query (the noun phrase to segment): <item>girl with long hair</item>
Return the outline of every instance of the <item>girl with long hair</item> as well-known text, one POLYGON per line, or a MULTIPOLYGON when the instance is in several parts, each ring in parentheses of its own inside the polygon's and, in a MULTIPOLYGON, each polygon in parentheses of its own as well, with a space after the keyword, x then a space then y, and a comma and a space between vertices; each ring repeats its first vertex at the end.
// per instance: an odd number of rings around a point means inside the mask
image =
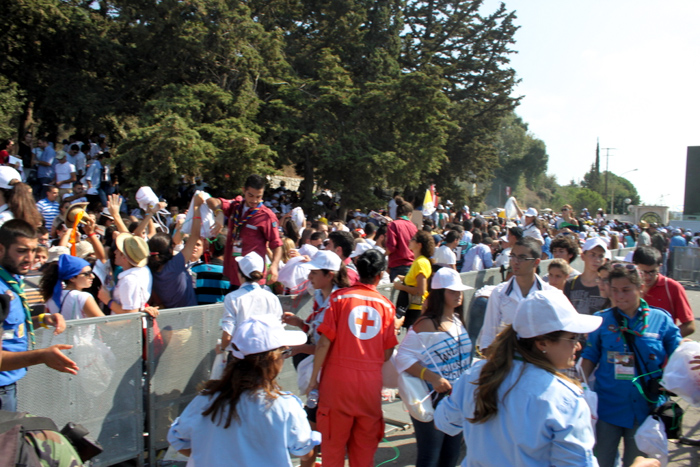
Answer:
POLYGON ((566 297, 558 290, 541 290, 529 294, 519 305, 512 325, 507 326, 489 347, 488 359, 480 361, 467 371, 453 386, 452 394, 437 406, 434 421, 437 428, 451 436, 462 432, 468 448, 462 465, 524 466, 545 465, 571 465, 592 467, 596 465, 592 452, 595 441, 592 428, 590 410, 583 398, 580 384, 564 375, 561 371, 573 367, 576 359, 576 352, 580 347, 578 334, 593 332, 602 322, 601 317, 578 314, 566 297))
POLYGON ((409 328, 416 320, 421 312, 422 304, 428 294, 428 280, 432 274, 432 264, 430 259, 433 255, 435 248, 435 243, 431 234, 422 230, 417 232, 409 241, 409 248, 415 258, 408 272, 405 276, 396 276, 404 282, 397 281, 393 283, 393 288, 407 293, 409 297, 407 310, 403 326, 409 328))
MULTIPOLYGON (((437 403, 451 390, 452 386, 471 365, 472 343, 461 318, 463 311, 463 292, 470 288, 463 284, 456 270, 443 266, 432 277, 430 290, 424 311, 411 328, 399 347, 395 360, 397 371, 406 371, 411 375, 427 381, 429 388, 434 391, 433 402, 437 403)), ((414 427, 417 445, 416 467, 455 466, 458 460, 462 438, 458 435, 448 435, 436 429, 432 422, 422 422, 411 417, 414 427)))
POLYGON ((62 254, 57 261, 48 264, 44 270, 39 286, 41 294, 46 303, 47 312, 53 313, 60 313, 67 320, 104 316, 93 296, 84 290, 91 287, 94 277, 91 266, 86 260, 66 254, 62 254))
POLYGON ((282 391, 276 380, 289 353, 288 346, 300 345, 306 341, 306 335, 300 331, 286 331, 278 318, 268 315, 250 317, 236 328, 232 341, 234 358, 228 363, 221 380, 209 380, 202 391, 172 425, 168 434, 168 442, 182 454, 192 457, 195 465, 212 467, 247 466, 292 466, 290 454, 306 460, 320 440, 320 434, 311 430, 300 400, 292 394, 282 391))
POLYGON ((21 182, 21 175, 15 169, 5 166, 0 166, 0 227, 6 221, 14 218, 24 220, 35 228, 43 224, 43 218, 36 207, 36 203, 30 186, 21 182))

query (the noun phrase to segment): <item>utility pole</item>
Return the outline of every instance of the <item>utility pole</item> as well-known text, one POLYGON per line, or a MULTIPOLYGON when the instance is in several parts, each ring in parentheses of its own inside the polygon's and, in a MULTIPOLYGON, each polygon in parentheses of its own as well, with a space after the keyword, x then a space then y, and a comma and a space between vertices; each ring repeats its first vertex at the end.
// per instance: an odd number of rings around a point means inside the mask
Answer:
POLYGON ((609 168, 609 159, 610 155, 609 151, 611 150, 615 150, 617 148, 601 148, 606 151, 606 168, 605 185, 605 189, 604 196, 607 197, 608 193, 608 188, 609 168))

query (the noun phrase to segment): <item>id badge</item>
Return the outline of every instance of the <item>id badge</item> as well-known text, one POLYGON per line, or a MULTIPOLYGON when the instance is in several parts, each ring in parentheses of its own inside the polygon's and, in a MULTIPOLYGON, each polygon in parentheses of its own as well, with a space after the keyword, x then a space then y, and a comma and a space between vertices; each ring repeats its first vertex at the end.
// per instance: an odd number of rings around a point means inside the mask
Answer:
POLYGON ((242 250, 241 241, 234 241, 233 245, 232 254, 233 257, 237 257, 242 255, 242 250))
POLYGON ((608 351, 608 362, 614 364, 614 374, 616 380, 631 380, 635 378, 635 371, 634 354, 630 352, 620 352, 608 351))
POLYGON ((18 327, 16 332, 17 338, 23 338, 25 334, 25 323, 20 323, 18 327))

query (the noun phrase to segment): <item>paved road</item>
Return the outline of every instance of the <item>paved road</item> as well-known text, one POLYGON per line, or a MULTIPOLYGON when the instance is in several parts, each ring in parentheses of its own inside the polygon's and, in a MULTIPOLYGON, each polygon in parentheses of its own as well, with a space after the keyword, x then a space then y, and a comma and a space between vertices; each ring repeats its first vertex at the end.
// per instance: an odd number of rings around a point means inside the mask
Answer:
MULTIPOLYGON (((408 416, 399 401, 394 403, 385 405, 385 411, 387 418, 395 419, 405 423, 410 426, 404 430, 387 425, 387 431, 391 430, 387 436, 387 442, 382 442, 375 458, 375 466, 385 461, 384 466, 415 466, 416 453, 414 433, 410 425, 408 416)), ((696 447, 678 444, 671 442, 669 446, 669 466, 676 467, 700 467, 700 448, 696 447)), ((700 407, 693 407, 681 400, 680 403, 686 411, 683 423, 683 435, 690 438, 700 438, 700 407)), ((700 287, 687 287, 687 293, 696 318, 698 331, 691 336, 695 341, 700 341, 700 287)))

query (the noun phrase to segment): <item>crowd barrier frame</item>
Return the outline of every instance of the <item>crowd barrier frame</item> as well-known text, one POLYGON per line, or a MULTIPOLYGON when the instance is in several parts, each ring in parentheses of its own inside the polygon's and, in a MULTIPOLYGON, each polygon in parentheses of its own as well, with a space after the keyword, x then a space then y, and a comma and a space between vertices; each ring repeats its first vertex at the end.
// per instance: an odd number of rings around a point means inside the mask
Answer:
POLYGON ((700 283, 700 248, 694 247, 674 247, 672 262, 673 267, 672 274, 673 279, 679 281, 688 281, 698 283, 700 283))
MULTIPOLYGON (((194 397, 209 375, 214 360, 216 340, 222 336, 219 325, 224 305, 220 304, 163 310, 155 321, 142 313, 67 321, 67 331, 55 337, 52 330, 37 329, 37 349, 59 343, 73 343, 82 336, 99 335, 115 356, 112 374, 100 383, 109 399, 98 404, 86 396, 84 376, 92 374, 90 357, 99 352, 90 351, 91 347, 77 346, 65 352, 71 359, 87 362, 77 376, 57 372, 42 365, 31 367, 25 377, 18 382, 18 410, 52 418, 59 427, 70 421, 84 425, 105 448, 105 452, 92 461, 90 465, 102 467, 133 459, 142 467, 148 458, 149 465, 156 465, 156 452, 167 447, 166 435, 171 423, 194 397), (52 394, 50 388, 57 386, 59 390, 52 394)), ((475 292, 482 286, 499 284, 503 278, 499 268, 460 274, 463 282, 473 288, 464 292, 465 309, 469 310, 475 292)), ((311 311, 313 300, 310 294, 279 296, 283 309, 305 318, 311 311)), ((280 385, 287 390, 297 393, 296 373, 290 360, 286 362, 279 378, 280 385)), ((394 302, 397 293, 390 284, 378 287, 378 291, 394 302)), ((582 272, 584 266, 579 257, 571 266, 582 272)), ((613 257, 623 256, 632 249, 621 249, 613 252, 613 257)), ((540 270, 544 276, 549 261, 541 261, 540 270)), ((467 310, 464 317, 466 323, 470 318, 467 310)))

